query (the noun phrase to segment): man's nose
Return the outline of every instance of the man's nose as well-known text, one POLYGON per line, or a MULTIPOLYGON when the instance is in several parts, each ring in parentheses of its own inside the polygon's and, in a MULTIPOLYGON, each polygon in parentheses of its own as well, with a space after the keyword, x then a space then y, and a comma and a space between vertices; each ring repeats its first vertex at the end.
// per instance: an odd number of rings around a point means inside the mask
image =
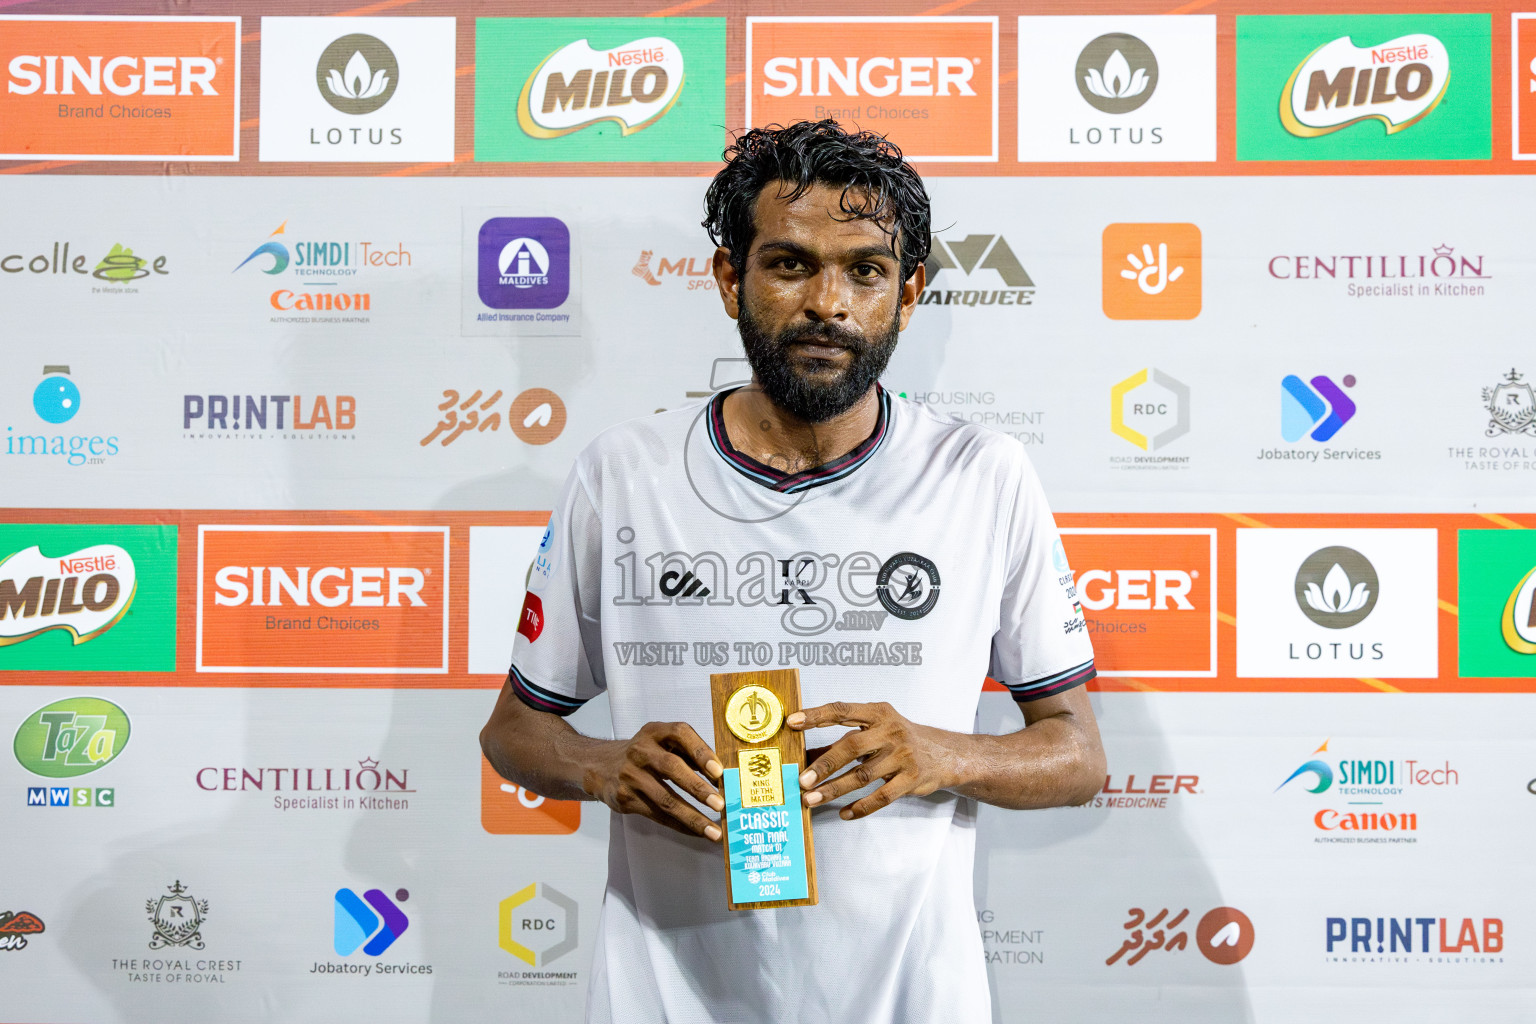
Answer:
POLYGON ((846 283, 841 280, 841 276, 831 268, 824 268, 809 281, 803 312, 808 319, 819 322, 846 320, 849 314, 849 296, 846 283))

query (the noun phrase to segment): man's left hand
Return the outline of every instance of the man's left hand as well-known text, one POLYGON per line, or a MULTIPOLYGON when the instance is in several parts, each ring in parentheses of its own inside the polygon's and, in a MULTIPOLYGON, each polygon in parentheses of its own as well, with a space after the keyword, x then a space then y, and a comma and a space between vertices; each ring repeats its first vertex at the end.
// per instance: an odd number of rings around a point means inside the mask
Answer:
POLYGON ((798 731, 831 726, 847 726, 855 730, 822 750, 800 778, 805 805, 814 807, 883 779, 884 785, 839 812, 844 820, 865 817, 905 795, 925 796, 951 785, 952 753, 943 741, 944 731, 912 723, 886 702, 866 703, 833 703, 793 713, 787 719, 788 726, 798 731), (834 774, 850 764, 855 766, 834 778, 834 774))

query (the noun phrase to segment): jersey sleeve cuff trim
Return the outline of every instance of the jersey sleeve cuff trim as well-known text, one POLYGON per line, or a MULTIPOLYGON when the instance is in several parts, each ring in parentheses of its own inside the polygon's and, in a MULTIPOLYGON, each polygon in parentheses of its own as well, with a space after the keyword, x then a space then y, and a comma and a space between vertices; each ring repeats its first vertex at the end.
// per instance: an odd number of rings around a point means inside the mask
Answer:
POLYGON ((539 686, 528 680, 514 665, 510 668, 509 681, 518 697, 531 708, 565 717, 580 709, 587 702, 539 686))
POLYGON ((1028 702, 1059 694, 1086 683, 1096 677, 1095 663, 1091 660, 1069 669, 1025 683, 1003 683, 1017 702, 1028 702))

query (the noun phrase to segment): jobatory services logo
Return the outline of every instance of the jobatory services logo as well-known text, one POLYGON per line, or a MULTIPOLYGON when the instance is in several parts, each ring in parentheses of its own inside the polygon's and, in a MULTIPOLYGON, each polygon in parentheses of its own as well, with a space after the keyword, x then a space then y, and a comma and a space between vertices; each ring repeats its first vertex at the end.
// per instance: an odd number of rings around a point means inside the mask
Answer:
POLYGON ((1215 907, 1193 922, 1189 908, 1174 910, 1165 907, 1155 912, 1133 906, 1128 912, 1128 918, 1121 926, 1126 933, 1118 949, 1105 960, 1106 967, 1122 962, 1127 967, 1134 967, 1155 951, 1170 954, 1189 949, 1191 923, 1195 926, 1195 946, 1207 960, 1220 966, 1229 966, 1243 960, 1251 951, 1255 941, 1255 930, 1251 920, 1240 909, 1229 907, 1215 907))
POLYGON ((574 969, 549 971, 545 969, 576 949, 579 941, 579 907, 574 899, 544 881, 528 885, 500 902, 498 908, 498 944, 502 950, 538 971, 498 971, 498 977, 504 984, 558 986, 576 985, 578 972, 574 969))
POLYGON ((1208 528, 1113 528, 1075 527, 1061 529, 1064 553, 1076 569, 1061 569, 1070 597, 1080 603, 1095 650, 1095 668, 1104 676, 1129 675, 1151 677, 1213 677, 1217 672, 1216 533, 1208 528))
POLYGON ((1435 529, 1246 529, 1237 530, 1237 673, 1239 677, 1378 678, 1432 678, 1438 674, 1438 559, 1435 529))
POLYGON ((292 395, 228 392, 219 394, 183 394, 181 411, 183 439, 197 441, 222 440, 354 440, 357 423, 357 401, 354 395, 292 395))
POLYGON ((0 65, 6 69, 6 86, 0 93, 0 159, 237 161, 239 137, 240 17, 149 17, 0 15, 0 65))
POLYGON ((969 307, 1003 306, 1018 307, 1031 305, 1036 291, 1035 283, 1005 238, 999 234, 970 234, 962 238, 944 238, 932 235, 930 253, 926 263, 927 285, 919 298, 919 304, 958 305, 969 307), (967 287, 956 288, 957 283, 967 287))
POLYGON ((481 763, 481 824, 485 832, 496 835, 567 835, 578 831, 581 817, 581 802, 550 799, 501 778, 482 756, 481 763))
POLYGON ((1522 678, 1536 676, 1536 537, 1526 530, 1462 530, 1458 532, 1458 676, 1476 678, 1522 678))
POLYGON ((1369 750, 1364 756, 1342 757, 1328 749, 1333 740, 1328 738, 1278 784, 1274 793, 1303 793, 1322 798, 1323 807, 1309 798, 1301 801, 1309 818, 1307 831, 1315 843, 1342 844, 1416 843, 1421 820, 1423 798, 1427 795, 1460 787, 1460 771, 1446 758, 1387 758, 1369 750))
POLYGON ((1197 225, 1184 223, 1117 223, 1105 227, 1102 237, 1102 304, 1105 315, 1116 320, 1193 319, 1199 315, 1202 303, 1201 234, 1197 225))
POLYGON ((1512 13, 1512 44, 1511 52, 1513 64, 1511 75, 1512 87, 1512 157, 1516 160, 1536 159, 1536 13, 1512 13))
POLYGON ((449 551, 447 527, 381 526, 246 526, 200 525, 199 530, 196 671, 232 673, 439 674, 447 672, 449 551))
POLYGON ((1454 246, 1441 243, 1416 252, 1389 254, 1346 253, 1323 255, 1274 255, 1266 264, 1269 278, 1290 282, 1314 281, 1343 282, 1342 292, 1349 298, 1421 299, 1478 298, 1488 295, 1490 286, 1483 283, 1493 279, 1484 255, 1458 254, 1454 246))
MULTIPOLYGON (((50 433, 46 428, 29 425, 19 429, 7 424, 4 455, 61 460, 70 467, 102 465, 122 452, 120 435, 50 433)), ((42 378, 33 390, 31 404, 34 415, 51 428, 73 421, 80 411, 82 402, 81 388, 71 374, 71 366, 54 364, 42 367, 42 378)))
POLYGON ((849 127, 867 128, 899 139, 905 156, 916 161, 996 162, 998 156, 997 63, 998 19, 986 16, 762 17, 747 17, 746 61, 747 89, 745 122, 752 125, 832 118, 849 127))
MULTIPOLYGON (((1110 427, 1114 435, 1147 453, 1162 452, 1166 446, 1187 434, 1190 428, 1191 395, 1188 385, 1156 367, 1142 369, 1113 385, 1110 392, 1111 404, 1110 427)), ((1188 468, 1191 457, 1160 454, 1137 455, 1115 455, 1110 458, 1111 467, 1126 470, 1163 470, 1188 468)))
POLYGON ((476 20, 475 155, 476 161, 718 161, 725 115, 725 18, 480 18, 476 20))
POLYGON ((431 975, 434 965, 409 962, 387 962, 377 959, 396 946, 412 922, 403 907, 412 896, 406 888, 397 888, 390 894, 379 888, 366 889, 360 895, 354 888, 344 887, 335 891, 332 902, 333 915, 332 948, 342 962, 315 961, 308 973, 324 976, 344 975, 385 976, 431 975), (360 961, 350 959, 360 951, 363 955, 360 961))
POLYGON ((175 671, 176 527, 156 525, 0 524, 0 670, 175 671))
POLYGON ((321 810, 366 812, 410 810, 410 799, 417 791, 411 784, 409 768, 396 768, 381 764, 376 758, 367 757, 345 765, 268 767, 236 765, 209 765, 198 768, 193 777, 196 788, 204 793, 246 794, 270 803, 273 809, 284 812, 321 810))
POLYGON ((450 447, 468 433, 499 433, 504 423, 512 434, 525 444, 539 446, 550 443, 560 436, 567 422, 567 412, 563 400, 552 391, 542 388, 525 389, 507 402, 504 390, 496 389, 488 393, 481 387, 466 395, 457 389, 445 389, 437 406, 438 423, 417 442, 420 447, 450 447), (503 422, 503 406, 506 417, 503 422))
POLYGON ((1489 159, 1491 155, 1491 20, 1487 14, 1240 16, 1237 21, 1237 155, 1240 160, 1360 160, 1489 159))
MULTIPOLYGON (((72 697, 50 703, 24 719, 13 740, 13 750, 18 762, 30 773, 49 779, 75 778, 98 771, 122 754, 132 732, 127 714, 117 705, 97 697, 72 697)), ((28 786, 25 801, 28 807, 68 808, 93 807, 108 808, 116 806, 116 787, 28 786)))
POLYGON ((1087 161, 1213 161, 1216 157, 1216 24, 1214 16, 1089 16, 1024 16, 1019 18, 1018 101, 1019 117, 1018 159, 1022 162, 1087 161))
POLYGON ((352 162, 453 161, 456 58, 455 21, 452 17, 262 17, 261 22, 261 111, 259 143, 261 161, 352 162))
POLYGON ((41 916, 27 911, 0 911, 0 952, 18 951, 27 948, 30 936, 41 934, 47 930, 41 916))
POLYGON ((1352 373, 1336 378, 1325 375, 1315 375, 1306 380, 1295 374, 1288 374, 1280 381, 1280 435, 1291 448, 1261 448, 1256 457, 1259 461, 1276 462, 1287 461, 1300 464, 1375 461, 1382 460, 1382 451, 1333 444, 1336 435, 1356 417, 1360 407, 1347 391, 1356 387, 1357 379, 1352 373))
POLYGON ((1374 963, 1430 964, 1505 963, 1504 919, 1499 917, 1326 917, 1324 923, 1325 963, 1344 964, 1374 963))

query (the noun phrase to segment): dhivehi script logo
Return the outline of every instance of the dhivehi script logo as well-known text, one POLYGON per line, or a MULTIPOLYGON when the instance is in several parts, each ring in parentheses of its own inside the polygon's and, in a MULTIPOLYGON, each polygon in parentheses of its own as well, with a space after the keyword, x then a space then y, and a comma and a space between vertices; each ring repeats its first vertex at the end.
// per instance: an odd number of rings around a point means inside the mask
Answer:
POLYGON ((0 646, 16 644, 53 629, 69 631, 76 646, 102 634, 120 621, 131 605, 136 591, 136 566, 126 550, 113 544, 98 544, 58 557, 44 556, 37 545, 0 559, 0 646))
POLYGON ((1287 82, 1280 100, 1280 118, 1287 131, 1296 136, 1310 138, 1330 134, 1350 125, 1373 118, 1382 122, 1389 136, 1425 118, 1444 98, 1450 75, 1450 60, 1446 46, 1433 35, 1417 33, 1402 36, 1375 47, 1358 47, 1349 36, 1337 38, 1313 51, 1299 64, 1287 82))
POLYGON ((520 92, 517 109, 518 123, 526 134, 538 138, 557 138, 605 120, 615 122, 626 137, 650 125, 667 113, 680 96, 684 80, 684 61, 681 49, 671 40, 660 37, 646 37, 609 50, 595 51, 586 39, 577 40, 553 52, 533 71, 520 92))

